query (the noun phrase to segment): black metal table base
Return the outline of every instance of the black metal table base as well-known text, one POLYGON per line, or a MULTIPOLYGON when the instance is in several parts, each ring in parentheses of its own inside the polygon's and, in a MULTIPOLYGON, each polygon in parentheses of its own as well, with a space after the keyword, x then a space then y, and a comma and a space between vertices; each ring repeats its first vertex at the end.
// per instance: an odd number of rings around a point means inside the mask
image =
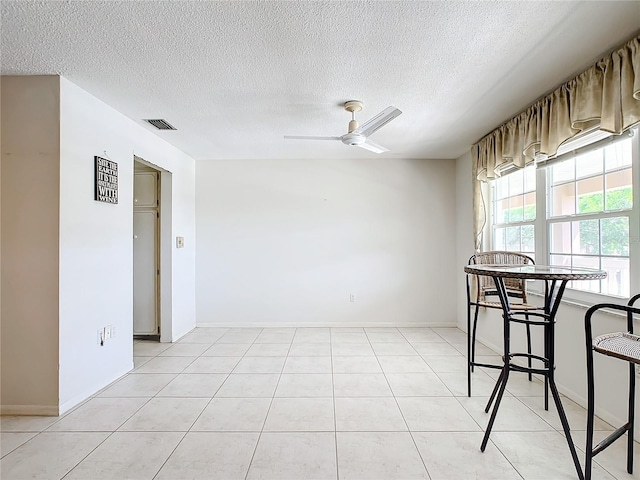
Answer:
MULTIPOLYGON (((544 356, 538 356, 527 353, 510 353, 510 326, 512 322, 525 323, 523 319, 518 318, 518 312, 511 312, 503 278, 493 276, 503 308, 504 338, 504 366, 485 410, 487 413, 491 407, 491 405, 495 400, 481 446, 481 451, 485 451, 508 381, 510 372, 515 371, 543 375, 545 379, 545 393, 550 390, 559 416, 568 445, 579 479, 584 480, 584 476, 576 450, 571 437, 570 428, 559 394, 554 377, 555 364, 554 360, 555 324, 555 318, 567 281, 546 281, 545 296, 545 313, 537 313, 533 315, 541 320, 527 320, 528 324, 543 326, 544 330, 544 356), (531 368, 511 363, 514 357, 526 357, 543 362, 543 368, 531 368)), ((548 409, 548 395, 545 394, 545 409, 548 409)))

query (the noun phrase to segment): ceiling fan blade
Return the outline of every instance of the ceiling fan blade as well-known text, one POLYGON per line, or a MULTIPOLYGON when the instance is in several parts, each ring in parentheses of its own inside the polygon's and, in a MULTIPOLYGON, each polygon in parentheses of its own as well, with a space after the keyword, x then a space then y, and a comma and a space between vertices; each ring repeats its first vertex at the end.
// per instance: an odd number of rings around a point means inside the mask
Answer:
POLYGON ((366 149, 375 153, 381 153, 389 151, 388 149, 371 141, 372 140, 368 139, 364 142, 356 146, 366 149))
POLYGON ((284 136, 285 139, 289 139, 308 140, 340 140, 341 138, 342 137, 338 137, 332 136, 334 137, 313 136, 284 136))
POLYGON ((366 136, 370 135, 391 121, 403 112, 392 106, 390 106, 363 124, 351 133, 357 133, 366 136))

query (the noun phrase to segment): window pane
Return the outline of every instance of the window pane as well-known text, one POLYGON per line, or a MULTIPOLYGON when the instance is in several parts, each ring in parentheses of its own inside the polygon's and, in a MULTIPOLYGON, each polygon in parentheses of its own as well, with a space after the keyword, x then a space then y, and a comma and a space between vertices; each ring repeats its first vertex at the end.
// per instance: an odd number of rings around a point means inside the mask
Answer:
POLYGON ((535 166, 529 166, 524 169, 524 192, 535 192, 536 188, 536 170, 535 166))
POLYGON ((505 228, 496 228, 494 231, 494 240, 493 245, 495 250, 505 250, 505 228))
POLYGON ((534 225, 523 225, 521 228, 521 236, 522 246, 521 251, 526 253, 530 253, 534 252, 535 248, 535 244, 534 225))
POLYGON ((518 195, 510 198, 510 206, 508 218, 507 222, 521 222, 523 219, 523 195, 518 195))
POLYGON ((536 216, 536 192, 531 192, 533 193, 528 193, 524 195, 524 208, 523 217, 524 221, 535 220, 536 216))
POLYGON ((515 172, 511 173, 507 176, 509 183, 509 196, 519 195, 523 193, 524 184, 524 180, 522 168, 515 171, 515 172))
POLYGON ((508 196, 508 183, 505 177, 500 177, 495 180, 496 194, 496 199, 500 199, 504 198, 508 196))
POLYGON ((631 166, 632 162, 632 140, 630 139, 624 141, 620 141, 608 146, 604 148, 605 160, 605 166, 606 170, 610 170, 628 165, 631 166))
MULTIPOLYGON (((599 262, 601 257, 589 257, 573 256, 572 261, 574 267, 579 267, 595 269, 599 269, 600 267, 599 262)), ((586 291, 596 292, 600 292, 600 280, 581 280, 570 282, 572 288, 574 288, 586 291)))
POLYGON ((520 227, 516 226, 514 227, 506 227, 505 236, 505 249, 511 251, 520 251, 521 242, 520 235, 520 227))
POLYGON ((602 258, 602 269, 607 271, 607 278, 602 281, 602 293, 607 294, 628 297, 630 296, 630 266, 628 258, 602 258))
POLYGON ((552 216, 559 216, 575 214, 575 184, 571 183, 555 187, 552 187, 552 193, 551 191, 553 205, 552 216))
POLYGON ((556 165, 552 165, 552 184, 555 185, 559 183, 570 181, 575 179, 574 170, 574 159, 573 158, 564 161, 556 165))
POLYGON ((602 254, 606 255, 629 256, 629 221, 628 217, 616 217, 616 218, 601 219, 601 230, 602 254))
POLYGON ((575 161, 576 169, 576 176, 580 178, 601 173, 603 168, 603 152, 601 148, 578 156, 575 161))
POLYGON ((495 223, 500 224, 508 222, 508 218, 509 198, 505 199, 499 200, 495 202, 495 223))
POLYGON ((576 186, 578 198, 578 213, 587 213, 600 212, 604 210, 602 188, 603 190, 603 176, 599 176, 576 182, 576 186))
POLYGON ((598 255, 599 253, 599 220, 584 220, 582 221, 572 222, 572 231, 573 239, 572 252, 575 253, 598 255))
POLYGON ((551 244, 549 249, 551 253, 564 253, 571 254, 571 222, 561 222, 557 223, 551 224, 551 244))
POLYGON ((632 209, 632 169, 625 169, 613 173, 607 174, 605 178, 606 185, 605 210, 632 209))
POLYGON ((568 255, 550 255, 550 264, 554 266, 561 266, 570 267, 571 265, 571 257, 568 255))

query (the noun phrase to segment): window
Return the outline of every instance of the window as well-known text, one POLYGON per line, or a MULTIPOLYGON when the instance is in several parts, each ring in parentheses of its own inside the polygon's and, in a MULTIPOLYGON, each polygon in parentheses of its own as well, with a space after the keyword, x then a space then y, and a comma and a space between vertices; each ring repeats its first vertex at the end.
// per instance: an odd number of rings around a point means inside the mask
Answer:
POLYGON ((553 265, 575 266, 602 269, 608 272, 607 279, 588 282, 576 282, 571 288, 618 296, 630 296, 630 281, 629 222, 633 207, 632 182, 632 138, 604 147, 597 148, 555 164, 548 168, 547 175, 549 185, 547 227, 549 234, 549 263, 553 265))
POLYGON ((534 224, 536 217, 536 175, 535 166, 532 165, 499 178, 494 181, 492 187, 492 211, 493 249, 513 251, 523 253, 533 257, 535 250, 535 233, 534 224))
POLYGON ((492 230, 492 249, 516 251, 537 257, 538 263, 603 269, 609 274, 605 280, 574 282, 568 288, 612 296, 627 297, 640 288, 640 255, 637 236, 632 235, 640 229, 640 208, 638 200, 640 160, 638 134, 633 137, 623 137, 610 141, 601 141, 570 154, 566 154, 550 161, 548 166, 529 166, 499 178, 491 182, 492 230), (536 216, 536 203, 540 212, 536 216))

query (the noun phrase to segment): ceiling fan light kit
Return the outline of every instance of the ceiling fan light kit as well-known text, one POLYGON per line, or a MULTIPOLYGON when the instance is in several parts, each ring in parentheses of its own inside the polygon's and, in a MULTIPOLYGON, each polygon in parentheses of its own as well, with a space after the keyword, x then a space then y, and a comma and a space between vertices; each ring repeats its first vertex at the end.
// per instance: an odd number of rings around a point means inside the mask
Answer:
POLYGON ((369 136, 398 116, 403 112, 392 106, 388 107, 384 110, 366 122, 361 127, 355 119, 355 112, 361 111, 363 107, 362 101, 352 100, 344 103, 344 109, 352 114, 352 118, 348 126, 348 133, 344 135, 331 137, 301 136, 285 136, 284 139, 311 140, 339 140, 346 145, 357 146, 376 153, 381 153, 389 150, 377 144, 368 139, 369 136))

